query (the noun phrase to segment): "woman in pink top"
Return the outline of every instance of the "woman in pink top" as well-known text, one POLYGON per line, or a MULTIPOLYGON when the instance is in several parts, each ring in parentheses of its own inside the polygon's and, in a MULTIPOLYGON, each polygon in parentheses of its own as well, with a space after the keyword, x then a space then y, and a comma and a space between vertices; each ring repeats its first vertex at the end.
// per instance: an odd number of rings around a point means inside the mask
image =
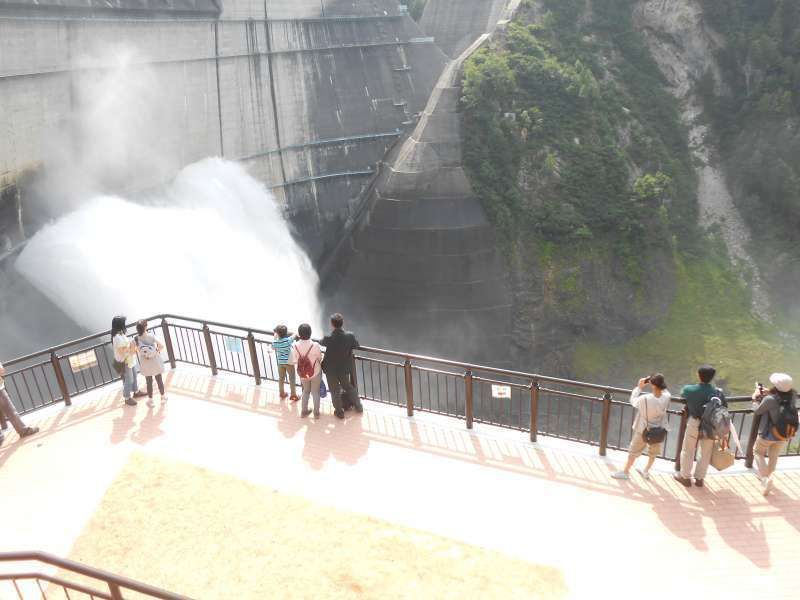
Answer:
POLYGON ((310 339, 312 331, 310 325, 303 323, 298 328, 298 341, 292 346, 290 362, 295 364, 301 382, 302 392, 302 400, 301 417, 306 417, 312 412, 308 407, 309 395, 313 396, 314 408, 313 412, 316 419, 320 417, 320 387, 322 372, 321 367, 322 353, 320 345, 316 342, 310 339))

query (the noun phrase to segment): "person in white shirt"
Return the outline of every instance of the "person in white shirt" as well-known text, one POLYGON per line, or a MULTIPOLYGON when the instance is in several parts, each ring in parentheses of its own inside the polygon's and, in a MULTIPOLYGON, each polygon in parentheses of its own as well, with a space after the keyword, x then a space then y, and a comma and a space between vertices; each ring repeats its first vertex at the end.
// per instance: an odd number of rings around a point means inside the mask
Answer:
POLYGON ((298 328, 298 339, 291 348, 291 356, 290 363, 296 365, 297 373, 300 377, 302 390, 302 398, 301 417, 306 417, 312 412, 308 407, 309 396, 313 397, 314 408, 313 412, 316 419, 320 417, 320 388, 322 373, 321 365, 322 357, 322 350, 318 343, 310 339, 312 331, 310 325, 303 323, 298 328))
POLYGON ((135 342, 126 335, 127 328, 125 316, 115 316, 112 320, 111 335, 114 358, 116 362, 125 364, 121 374, 123 382, 123 397, 126 405, 137 406, 137 401, 133 398, 144 396, 144 392, 138 391, 138 373, 137 350, 135 342))
POLYGON ((648 377, 640 379, 637 386, 631 392, 630 403, 637 411, 633 426, 633 432, 627 461, 623 470, 612 474, 613 478, 627 480, 631 469, 636 460, 643 452, 646 446, 648 449, 648 461, 646 467, 638 472, 647 480, 656 457, 662 452, 663 442, 650 443, 645 440, 644 433, 646 429, 659 428, 667 429, 668 410, 671 399, 663 374, 657 373, 648 377), (647 384, 651 386, 651 393, 642 394, 647 384))
MULTIPOLYGON (((5 381, 6 370, 1 362, 0 364, 0 412, 12 425, 20 437, 23 438, 34 434, 40 431, 38 427, 26 427, 18 414, 6 390, 5 381)), ((4 432, 0 428, 0 446, 4 441, 4 432)))

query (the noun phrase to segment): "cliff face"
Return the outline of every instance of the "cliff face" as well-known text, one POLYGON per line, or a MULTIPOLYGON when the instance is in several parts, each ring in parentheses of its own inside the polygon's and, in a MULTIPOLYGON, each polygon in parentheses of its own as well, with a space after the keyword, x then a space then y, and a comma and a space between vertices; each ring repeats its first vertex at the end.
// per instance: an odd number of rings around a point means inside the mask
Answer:
MULTIPOLYGON (((791 182, 794 162, 788 155, 797 138, 793 117, 745 119, 734 127, 720 116, 731 112, 747 115, 749 94, 770 77, 742 53, 740 39, 711 22, 709 10, 719 10, 716 21, 734 19, 747 3, 653 0, 545 0, 529 2, 495 45, 473 56, 465 70, 464 97, 465 163, 473 185, 495 227, 511 274, 514 354, 523 367, 615 382, 660 369, 671 379, 689 379, 696 364, 710 360, 718 366, 721 382, 744 392, 752 379, 771 369, 800 367, 800 359, 784 327, 787 312, 772 292, 798 290, 797 261, 784 243, 782 252, 764 261, 764 240, 776 233, 747 226, 754 216, 743 193, 755 193, 753 177, 746 185, 745 155, 791 182), (779 166, 768 167, 762 157, 769 152, 779 166), (781 140, 781 148, 768 149, 769 141, 781 140)), ((774 94, 774 78, 760 104, 786 109, 787 97, 774 94)), ((761 51, 772 48, 761 38, 754 46, 761 51)), ((769 9, 790 4, 776 0, 769 9)), ((784 51, 795 42, 786 37, 784 51)), ((795 214, 785 205, 781 214, 795 214)), ((742 22, 730 26, 740 32, 742 22)))
POLYGON ((689 131, 690 146, 698 178, 698 201, 701 227, 719 229, 729 254, 742 270, 742 280, 751 289, 753 310, 759 319, 767 321, 771 319, 770 302, 759 267, 751 253, 751 230, 734 202, 726 175, 720 162, 717 145, 711 136, 702 101, 698 96, 697 89, 699 82, 705 78, 719 94, 730 93, 723 80, 717 61, 717 54, 726 41, 707 25, 700 5, 690 0, 685 2, 670 2, 663 0, 648 0, 636 4, 633 11, 634 23, 645 39, 652 54, 669 85, 669 89, 680 102, 682 121, 689 131))
POLYGON ((791 324, 800 312, 800 304, 793 299, 800 286, 800 250, 795 242, 797 228, 800 224, 800 158, 800 64, 796 34, 800 21, 800 9, 795 2, 774 1, 751 5, 744 3, 717 3, 706 0, 679 2, 651 0, 637 2, 633 17, 676 96, 682 102, 684 123, 689 127, 693 154, 698 165, 701 224, 718 228, 752 295, 753 311, 760 320, 791 324))
POLYGON ((465 71, 464 117, 466 136, 465 161, 473 184, 497 229, 511 275, 516 366, 573 376, 577 342, 595 340, 614 345, 643 333, 664 318, 676 291, 673 233, 682 227, 682 212, 691 211, 694 183, 685 141, 678 136, 670 140, 662 132, 679 126, 678 114, 666 93, 653 99, 641 97, 641 90, 662 83, 646 71, 653 65, 640 46, 620 49, 611 42, 605 19, 595 26, 599 6, 589 14, 582 3, 528 3, 498 42, 472 57, 465 71))

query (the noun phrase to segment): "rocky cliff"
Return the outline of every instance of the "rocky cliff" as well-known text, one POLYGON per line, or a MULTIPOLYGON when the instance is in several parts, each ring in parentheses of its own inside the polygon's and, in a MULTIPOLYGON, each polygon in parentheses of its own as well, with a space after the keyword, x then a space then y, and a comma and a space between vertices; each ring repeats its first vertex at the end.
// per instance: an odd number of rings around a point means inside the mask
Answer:
POLYGON ((528 3, 498 42, 473 56, 465 70, 464 95, 465 163, 473 185, 496 229, 511 275, 515 354, 526 367, 615 381, 659 369, 672 378, 689 379, 696 362, 713 361, 720 369, 722 382, 743 388, 769 368, 797 366, 798 357, 774 325, 773 277, 757 253, 758 229, 749 228, 738 197, 739 189, 709 116, 707 97, 725 98, 734 93, 724 53, 729 44, 727 36, 709 23, 706 3, 657 0, 546 0, 528 3))

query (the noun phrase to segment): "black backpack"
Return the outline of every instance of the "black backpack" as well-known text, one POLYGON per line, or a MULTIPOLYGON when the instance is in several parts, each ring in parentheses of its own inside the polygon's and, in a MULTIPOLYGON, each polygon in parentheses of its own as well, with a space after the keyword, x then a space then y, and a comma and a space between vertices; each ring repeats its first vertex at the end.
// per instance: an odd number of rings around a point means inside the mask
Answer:
POLYGON ((800 426, 800 420, 798 416, 798 410, 794 405, 794 397, 792 394, 788 399, 780 398, 779 403, 778 417, 776 422, 772 423, 770 431, 775 440, 782 441, 789 441, 795 436, 800 426))
POLYGON ((722 402, 723 393, 718 387, 705 406, 701 421, 700 427, 706 439, 711 439, 727 441, 731 428, 731 419, 729 411, 722 402))

